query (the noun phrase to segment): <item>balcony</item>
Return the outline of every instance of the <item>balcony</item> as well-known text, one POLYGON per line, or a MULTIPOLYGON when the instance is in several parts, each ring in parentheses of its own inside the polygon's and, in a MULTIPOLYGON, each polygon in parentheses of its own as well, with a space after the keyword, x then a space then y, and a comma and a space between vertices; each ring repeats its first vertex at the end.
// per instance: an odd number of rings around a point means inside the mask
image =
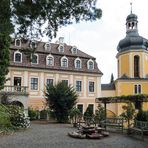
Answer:
POLYGON ((6 94, 7 93, 9 95, 28 95, 28 87, 24 86, 8 86, 6 84, 2 90, 0 90, 0 94, 6 94))

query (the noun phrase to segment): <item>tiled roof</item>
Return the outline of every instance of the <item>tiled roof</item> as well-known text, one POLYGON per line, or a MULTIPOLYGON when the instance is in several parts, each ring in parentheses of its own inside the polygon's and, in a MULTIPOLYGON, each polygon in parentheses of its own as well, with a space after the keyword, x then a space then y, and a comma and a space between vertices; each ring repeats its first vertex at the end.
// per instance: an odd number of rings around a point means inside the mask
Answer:
POLYGON ((23 52, 23 49, 29 48, 30 42, 23 43, 21 44, 21 48, 16 46, 15 46, 14 42, 13 42, 10 47, 10 66, 16 67, 31 68, 40 69, 55 70, 70 71, 79 72, 94 73, 101 74, 102 76, 102 72, 99 69, 96 62, 94 57, 87 54, 78 49, 77 54, 72 54, 71 50, 73 46, 71 46, 64 44, 64 52, 59 52, 58 48, 59 46, 59 44, 50 43, 51 45, 51 50, 49 51, 45 50, 44 45, 45 47, 45 42, 37 42, 37 46, 36 53, 38 54, 39 62, 38 64, 31 64, 31 63, 23 52), (22 63, 15 63, 13 57, 14 59, 14 52, 16 51, 18 50, 23 53, 22 55, 22 63), (50 53, 53 57, 54 55, 54 66, 52 66, 46 65, 46 58, 50 53), (63 67, 61 67, 60 62, 61 57, 62 57, 65 56, 68 58, 68 66, 67 68, 63 67), (74 60, 78 57, 81 59, 82 63, 82 68, 80 69, 75 68, 74 65, 74 60), (87 69, 87 62, 90 58, 91 59, 94 61, 94 69, 92 70, 87 69))
MULTIPOLYGON (((76 50, 78 50, 77 54, 72 54, 71 50, 73 46, 68 45, 64 43, 64 53, 59 52, 58 48, 59 46, 59 44, 55 43, 50 43, 51 47, 51 51, 44 50, 46 49, 44 47, 46 43, 44 42, 39 42, 41 41, 37 42, 37 45, 36 52, 41 52, 46 53, 50 54, 48 53, 55 54, 64 55, 78 57, 80 57, 92 59, 96 60, 95 59, 94 57, 87 54, 78 49, 76 50)), ((25 42, 27 43, 22 43, 21 49, 26 49, 26 48, 30 47, 30 41, 25 42)), ((20 47, 15 46, 14 42, 12 45, 11 43, 10 49, 20 49, 20 47)))
POLYGON ((115 84, 114 83, 111 83, 107 84, 101 84, 101 90, 115 90, 115 84))

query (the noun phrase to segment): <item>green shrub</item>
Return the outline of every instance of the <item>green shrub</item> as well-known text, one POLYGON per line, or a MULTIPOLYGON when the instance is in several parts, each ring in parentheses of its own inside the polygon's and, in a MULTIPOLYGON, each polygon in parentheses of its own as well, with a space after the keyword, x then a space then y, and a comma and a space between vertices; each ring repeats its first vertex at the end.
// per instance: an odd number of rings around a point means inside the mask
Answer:
POLYGON ((87 125, 90 125, 91 123, 94 119, 93 108, 90 106, 88 106, 84 114, 84 119, 87 125))
POLYGON ((136 116, 135 119, 141 121, 148 121, 148 111, 139 110, 139 111, 136 116))
POLYGON ((28 111, 28 115, 30 118, 30 120, 34 120, 38 119, 39 113, 39 111, 37 110, 35 110, 31 108, 29 108, 28 111))
POLYGON ((11 105, 9 106, 8 106, 10 117, 11 124, 16 128, 18 129, 19 128, 28 128, 30 125, 30 120, 29 119, 25 114, 23 109, 17 106, 11 105))
POLYGON ((1 103, 0 108, 0 128, 2 131, 5 130, 9 129, 13 129, 28 128, 30 126, 30 122, 29 118, 25 116, 23 109, 20 108, 20 107, 12 105, 2 105, 1 103))
POLYGON ((70 115, 70 119, 74 125, 75 127, 79 121, 82 117, 83 116, 79 109, 74 107, 70 112, 69 117, 70 115))
POLYGON ((0 129, 3 129, 12 127, 11 121, 10 120, 10 116, 7 111, 7 107, 3 105, 0 105, 0 129))
POLYGON ((103 119, 104 121, 106 116, 105 113, 105 108, 101 106, 103 105, 99 104, 96 111, 95 115, 94 119, 95 117, 95 122, 97 122, 100 126, 100 124, 103 119))

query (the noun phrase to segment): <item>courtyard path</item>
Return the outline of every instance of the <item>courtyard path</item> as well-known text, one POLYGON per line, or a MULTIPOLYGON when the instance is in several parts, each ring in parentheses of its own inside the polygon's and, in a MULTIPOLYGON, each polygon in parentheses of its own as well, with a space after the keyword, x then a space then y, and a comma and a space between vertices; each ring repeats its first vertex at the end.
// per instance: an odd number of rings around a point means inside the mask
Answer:
POLYGON ((97 140, 79 139, 74 139, 67 136, 67 133, 74 130, 71 125, 65 124, 42 124, 32 123, 31 128, 26 131, 17 132, 12 135, 0 136, 0 148, 148 148, 148 139, 147 141, 143 141, 133 138, 129 137, 125 134, 117 133, 110 133, 109 137, 97 140))

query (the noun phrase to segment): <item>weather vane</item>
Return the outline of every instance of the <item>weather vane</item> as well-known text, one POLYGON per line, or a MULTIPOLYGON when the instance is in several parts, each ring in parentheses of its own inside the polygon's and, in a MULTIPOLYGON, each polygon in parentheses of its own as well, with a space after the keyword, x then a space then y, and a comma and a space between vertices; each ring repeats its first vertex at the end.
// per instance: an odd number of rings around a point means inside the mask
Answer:
POLYGON ((131 7, 131 15, 132 13, 132 2, 130 3, 131 7))

